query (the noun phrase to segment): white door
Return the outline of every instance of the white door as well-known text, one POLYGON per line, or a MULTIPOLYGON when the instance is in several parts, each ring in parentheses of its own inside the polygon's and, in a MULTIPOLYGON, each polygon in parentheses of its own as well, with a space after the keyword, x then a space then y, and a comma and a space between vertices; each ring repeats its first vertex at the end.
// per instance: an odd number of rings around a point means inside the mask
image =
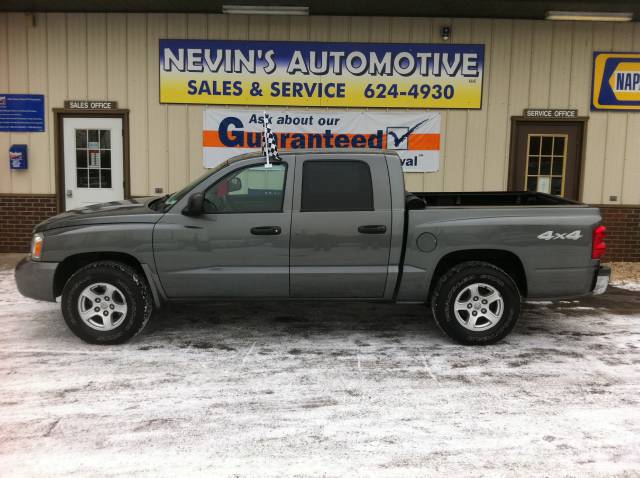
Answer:
POLYGON ((74 209, 97 203, 124 200, 123 172, 123 141, 122 118, 74 118, 63 118, 65 210, 74 209))

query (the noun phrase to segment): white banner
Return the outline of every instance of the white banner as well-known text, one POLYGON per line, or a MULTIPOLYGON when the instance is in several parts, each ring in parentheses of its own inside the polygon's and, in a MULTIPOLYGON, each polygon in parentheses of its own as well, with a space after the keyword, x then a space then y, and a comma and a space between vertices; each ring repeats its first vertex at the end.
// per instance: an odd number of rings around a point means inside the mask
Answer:
MULTIPOLYGON (((279 111, 269 110, 273 124, 273 132, 278 137, 278 149, 323 148, 369 148, 394 150, 401 156, 404 172, 431 172, 439 170, 440 128, 440 113, 427 111, 398 112, 376 111, 279 111)), ((262 111, 250 109, 231 109, 216 107, 207 107, 204 111, 203 152, 204 166, 210 168, 234 156, 261 149, 262 111)))

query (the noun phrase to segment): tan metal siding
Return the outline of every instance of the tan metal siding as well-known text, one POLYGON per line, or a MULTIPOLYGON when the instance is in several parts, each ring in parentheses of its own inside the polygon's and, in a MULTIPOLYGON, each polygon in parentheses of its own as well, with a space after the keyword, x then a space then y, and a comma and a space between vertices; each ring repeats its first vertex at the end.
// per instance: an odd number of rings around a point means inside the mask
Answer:
MULTIPOLYGON (((462 190, 484 190, 484 173, 486 157, 486 149, 488 108, 487 108, 491 78, 488 74, 484 80, 482 98, 483 109, 477 110, 468 110, 464 161, 462 190)), ((492 41, 491 20, 477 20, 472 23, 470 42, 491 45, 492 41)), ((492 52, 490 47, 485 50, 485 61, 490 64, 492 60, 492 52)))
POLYGON ((128 93, 127 80, 128 76, 127 61, 127 18, 125 14, 108 13, 107 15, 106 36, 106 57, 107 67, 106 71, 107 85, 107 91, 106 98, 118 98, 120 107, 124 107, 128 104, 128 93))
MULTIPOLYGON (((153 187, 149 185, 148 174, 149 169, 148 152, 148 133, 149 129, 147 103, 147 86, 148 66, 146 62, 147 54, 147 17, 143 14, 129 14, 127 18, 126 30, 127 36, 127 47, 126 51, 127 63, 127 68, 126 72, 127 78, 128 100, 122 106, 130 109, 130 157, 131 195, 149 195, 153 187)), ((151 73, 151 77, 157 75, 157 68, 151 73)), ((113 97, 108 99, 119 101, 121 99, 113 97)))
POLYGON ((0 151, 6 151, 12 143, 28 143, 30 150, 30 170, 25 171, 0 170, 0 193, 51 193, 55 190, 52 108, 62 106, 65 99, 111 99, 130 109, 131 165, 131 191, 133 195, 153 194, 156 187, 171 192, 203 172, 201 147, 202 105, 159 105, 158 78, 158 38, 189 38, 315 41, 442 42, 439 30, 442 25, 452 26, 452 43, 474 42, 487 45, 482 110, 442 111, 441 170, 435 173, 406 173, 408 190, 501 190, 507 185, 510 117, 529 107, 577 108, 581 116, 589 116, 583 182, 583 200, 595 203, 640 204, 640 112, 590 112, 592 54, 594 50, 640 51, 640 23, 602 24, 513 20, 356 17, 267 17, 239 15, 195 14, 48 13, 35 15, 35 28, 26 14, 1 12, 0 17, 0 91, 14 93, 42 93, 46 95, 47 133, 21 134, 0 133, 0 151), (617 201, 609 201, 609 196, 617 196, 617 201))
MULTIPOLYGON (((627 137, 627 124, 630 113, 622 112, 616 112, 614 113, 607 113, 607 128, 606 145, 604 163, 604 169, 605 173, 602 178, 602 200, 611 203, 620 204, 622 199, 622 191, 624 168, 625 153, 627 137), (609 201, 609 196, 614 196, 618 199, 614 201, 609 201)), ((631 51, 633 36, 633 24, 622 24, 615 27, 613 38, 613 50, 618 51, 631 51)), ((636 116, 639 113, 631 113, 636 116)))
MULTIPOLYGON (((640 114, 628 113, 628 119, 626 141, 625 157, 622 187, 622 204, 640 204, 640 114)), ((633 51, 640 51, 640 24, 635 24, 633 36, 633 51)))
MULTIPOLYGON (((8 15, 5 13, 0 13, 0 91, 5 92, 10 92, 8 61, 8 15)), ((12 174, 8 170, 5 163, 4 169, 0 165, 0 192, 10 192, 13 190, 11 182, 12 174)), ((0 153, 8 151, 10 144, 10 133, 0 133, 0 153)))
POLYGON ((492 42, 485 47, 491 51, 492 65, 487 70, 484 87, 488 90, 488 98, 486 106, 487 111, 486 140, 483 181, 484 189, 492 191, 503 189, 506 180, 507 164, 505 159, 508 153, 508 104, 510 83, 513 25, 511 21, 501 20, 493 20, 492 25, 492 42))
MULTIPOLYGON (((583 177, 583 186, 582 199, 587 202, 599 203, 602 199, 602 180, 605 172, 604 167, 608 122, 610 113, 602 112, 598 112, 591 115, 587 127, 586 151, 585 156, 585 165, 583 177)), ((594 51, 611 50, 613 46, 613 25, 609 24, 595 24, 593 27, 593 40, 592 47, 594 51)))
MULTIPOLYGON (((28 86, 30 91, 47 93, 47 32, 46 28, 27 28, 27 68, 29 80, 28 86)), ((31 170, 30 191, 47 190, 49 186, 49 179, 51 175, 51 165, 49 161, 49 144, 47 136, 43 134, 30 134, 29 139, 29 148, 30 152, 29 159, 31 170)), ((36 15, 36 21, 46 22, 45 15, 36 15)))
MULTIPOLYGON (((46 79, 49 87, 44 93, 46 94, 45 105, 47 112, 45 119, 45 126, 46 132, 37 134, 48 137, 49 149, 49 167, 50 175, 48 188, 34 189, 32 193, 55 193, 55 139, 53 122, 54 118, 52 108, 62 106, 65 99, 69 97, 67 85, 67 78, 68 74, 67 59, 66 15, 62 13, 52 13, 46 15, 47 37, 47 72, 46 79)), ((0 133, 0 138, 4 134, 0 133)))

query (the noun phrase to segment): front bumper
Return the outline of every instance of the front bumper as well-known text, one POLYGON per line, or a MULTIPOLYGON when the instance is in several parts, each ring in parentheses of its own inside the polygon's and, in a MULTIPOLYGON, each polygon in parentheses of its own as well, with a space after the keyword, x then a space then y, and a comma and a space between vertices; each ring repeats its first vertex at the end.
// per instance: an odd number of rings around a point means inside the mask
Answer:
POLYGON ((598 270, 595 278, 594 285, 592 292, 593 295, 599 295, 604 293, 607 289, 610 279, 611 273, 611 269, 606 266, 601 266, 598 270))
POLYGON ((14 275, 18 290, 23 296, 38 300, 49 301, 55 301, 54 288, 54 278, 58 263, 52 262, 41 262, 31 260, 30 256, 27 256, 18 263, 15 269, 14 275))

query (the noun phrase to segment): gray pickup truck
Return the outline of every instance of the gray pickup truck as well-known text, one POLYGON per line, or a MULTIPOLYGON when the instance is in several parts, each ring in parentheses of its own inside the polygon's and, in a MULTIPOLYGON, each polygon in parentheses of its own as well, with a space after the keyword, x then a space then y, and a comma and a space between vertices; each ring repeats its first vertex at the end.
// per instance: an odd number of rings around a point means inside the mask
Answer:
POLYGON ((429 304, 436 322, 449 337, 463 344, 491 344, 505 337, 517 322, 522 299, 567 298, 605 292, 611 272, 599 262, 606 247, 599 209, 549 195, 525 192, 467 193, 406 193, 400 159, 394 152, 375 150, 298 150, 281 152, 281 160, 268 166, 260 154, 243 155, 226 162, 170 196, 101 204, 67 212, 44 221, 35 227, 31 254, 19 263, 14 274, 22 295, 51 302, 60 296, 64 319, 73 332, 87 342, 105 344, 123 343, 144 328, 154 309, 169 301, 273 299, 358 300, 429 304))

